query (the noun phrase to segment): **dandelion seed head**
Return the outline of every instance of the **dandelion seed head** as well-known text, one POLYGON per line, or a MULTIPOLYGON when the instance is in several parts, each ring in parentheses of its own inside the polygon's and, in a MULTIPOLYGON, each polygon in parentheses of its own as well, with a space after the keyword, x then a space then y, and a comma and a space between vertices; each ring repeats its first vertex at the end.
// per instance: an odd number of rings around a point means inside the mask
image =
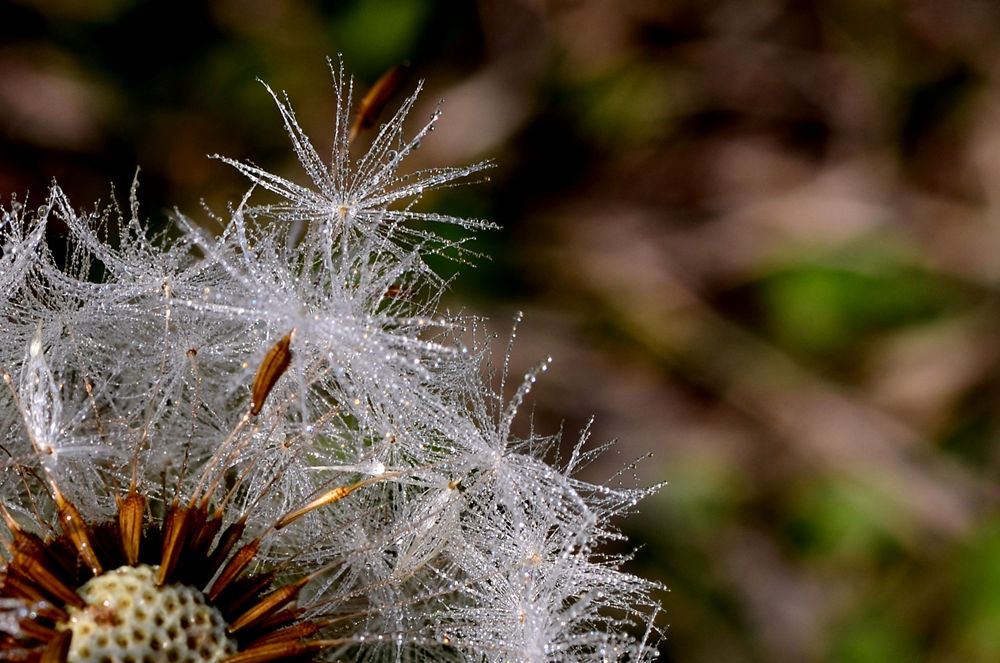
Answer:
MULTIPOLYGON (((0 506, 4 529, 0 551, 0 655, 57 662, 85 660, 99 650, 111 660, 159 660, 175 637, 147 626, 170 601, 189 601, 188 623, 214 619, 215 649, 202 651, 200 640, 186 650, 201 660, 282 660, 542 661, 649 660, 655 656, 656 585, 621 570, 626 558, 601 553, 602 544, 619 537, 611 520, 630 511, 649 491, 590 485, 574 475, 597 455, 584 432, 567 462, 557 461, 558 437, 512 434, 512 422, 551 358, 509 385, 507 357, 496 372, 479 321, 439 310, 446 284, 426 263, 430 255, 473 258, 464 241, 491 224, 421 210, 423 195, 476 177, 488 163, 403 172, 407 159, 430 135, 441 113, 412 129, 407 125, 420 85, 384 123, 356 129, 351 119, 354 83, 332 65, 337 107, 331 158, 320 159, 285 96, 269 88, 305 175, 301 183, 279 177, 247 161, 218 157, 250 178, 251 189, 221 217, 222 232, 211 236, 180 211, 174 215, 176 234, 150 235, 140 216, 136 184, 124 209, 79 213, 56 184, 42 205, 32 210, 12 200, 0 214, 0 506), (66 255, 58 260, 42 239, 50 222, 67 227, 66 255), (446 239, 432 228, 449 225, 465 229, 466 239, 446 239), (107 587, 134 582, 138 594, 107 587), (101 620, 121 628, 121 633, 98 629, 101 620)), ((193 634, 178 626, 177 640, 193 634)))

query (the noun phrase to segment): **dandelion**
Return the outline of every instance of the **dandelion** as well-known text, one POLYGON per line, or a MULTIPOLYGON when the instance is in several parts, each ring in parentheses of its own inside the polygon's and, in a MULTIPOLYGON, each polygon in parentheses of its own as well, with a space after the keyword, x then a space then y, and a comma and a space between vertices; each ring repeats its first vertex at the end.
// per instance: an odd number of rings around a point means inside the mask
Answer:
POLYGON ((428 221, 484 230, 490 224, 420 211, 416 206, 424 191, 455 185, 487 164, 404 173, 401 164, 433 128, 439 113, 411 136, 403 128, 417 93, 377 130, 362 156, 351 155, 387 94, 378 88, 362 105, 362 118, 351 124, 352 83, 331 65, 338 102, 332 158, 322 162, 298 124, 288 101, 271 91, 311 188, 280 178, 247 162, 221 158, 252 180, 251 191, 221 219, 223 232, 212 238, 178 212, 179 237, 149 236, 140 219, 136 185, 128 209, 79 214, 56 185, 37 210, 12 199, 0 217, 0 454, 0 553, 0 659, 44 663, 265 662, 298 660, 413 661, 643 661, 655 656, 656 585, 622 571, 622 558, 601 553, 600 545, 618 536, 610 522, 651 491, 586 484, 573 475, 602 449, 585 450, 585 433, 567 462, 557 461, 554 438, 516 439, 510 425, 536 374, 505 400, 506 369, 497 388, 490 387, 489 353, 474 320, 440 314, 436 302, 445 285, 423 260, 433 252, 463 259, 463 247, 426 229, 428 221), (56 222, 68 229, 66 248, 57 257, 44 241, 47 225, 56 222))

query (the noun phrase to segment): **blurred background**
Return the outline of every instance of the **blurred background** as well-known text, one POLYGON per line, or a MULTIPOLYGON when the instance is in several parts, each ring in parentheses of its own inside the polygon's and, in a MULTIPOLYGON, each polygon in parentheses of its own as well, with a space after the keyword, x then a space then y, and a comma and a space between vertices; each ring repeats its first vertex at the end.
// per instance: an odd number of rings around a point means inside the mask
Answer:
POLYGON ((444 99, 444 119, 414 158, 413 167, 496 159, 489 181, 425 199, 424 206, 497 221, 504 230, 481 235, 475 247, 492 257, 476 267, 441 264, 442 271, 462 271, 447 301, 452 309, 492 316, 502 354, 517 309, 526 312, 513 353, 514 376, 550 354, 555 358, 521 423, 574 439, 593 413, 593 440, 619 439, 621 444, 585 477, 643 485, 670 482, 622 527, 640 547, 630 568, 665 582, 662 662, 971 662, 1000 660, 1000 4, 989 0, 487 0, 247 1, 24 0, 0 3, 0 193, 39 205, 53 176, 79 207, 126 196, 137 165, 144 216, 162 225, 173 208, 207 219, 200 201, 220 211, 246 187, 236 172, 205 154, 247 158, 302 182, 272 102, 255 77, 286 91, 321 153, 329 150, 334 99, 324 58, 340 53, 363 91, 390 67, 406 59, 427 85, 413 120, 415 127, 444 99))

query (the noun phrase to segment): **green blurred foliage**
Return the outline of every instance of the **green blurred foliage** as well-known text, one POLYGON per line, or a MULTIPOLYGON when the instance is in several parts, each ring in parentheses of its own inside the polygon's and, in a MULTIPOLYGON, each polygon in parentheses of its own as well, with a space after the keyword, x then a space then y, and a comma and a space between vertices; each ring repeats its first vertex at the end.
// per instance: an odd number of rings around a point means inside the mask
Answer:
POLYGON ((358 75, 367 74, 376 76, 398 63, 410 59, 418 45, 421 33, 425 32, 433 4, 418 0, 371 0, 363 2, 340 3, 331 19, 331 27, 339 46, 359 61, 358 75))
POLYGON ((898 551, 902 543, 897 536, 898 516, 891 501, 863 484, 834 478, 826 481, 814 480, 803 485, 799 491, 791 494, 787 511, 786 536, 796 555, 807 562, 812 559, 828 562, 832 561, 843 565, 873 563, 898 551))
POLYGON ((933 274, 920 271, 912 262, 889 256, 871 255, 884 247, 883 243, 866 246, 854 246, 838 255, 809 258, 805 255, 797 255, 787 262, 775 265, 754 285, 749 296, 757 300, 764 333, 778 345, 794 353, 836 361, 874 334, 885 333, 908 326, 931 322, 960 308, 964 298, 962 290, 933 274))
POLYGON ((908 663, 922 660, 920 648, 913 635, 907 628, 895 622, 890 611, 873 609, 862 609, 849 620, 835 628, 832 642, 827 660, 831 663, 879 663, 890 661, 901 663, 908 663))
POLYGON ((996 660, 1000 653, 1000 631, 996 628, 1000 620, 1000 523, 995 520, 985 523, 956 561, 958 576, 954 602, 954 612, 951 622, 956 631, 957 651, 965 660, 976 661, 996 660))

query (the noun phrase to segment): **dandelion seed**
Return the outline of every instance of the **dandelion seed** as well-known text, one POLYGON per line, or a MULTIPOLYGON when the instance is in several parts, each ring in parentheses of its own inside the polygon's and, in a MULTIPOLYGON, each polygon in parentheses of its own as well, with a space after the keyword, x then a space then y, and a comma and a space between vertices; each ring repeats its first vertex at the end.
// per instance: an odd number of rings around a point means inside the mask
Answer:
POLYGON ((391 98, 401 86, 408 73, 410 68, 407 62, 394 67, 384 74, 373 86, 360 102, 355 121, 352 125, 348 137, 348 143, 353 142, 359 132, 373 127, 379 115, 391 98))
MULTIPOLYGON (((251 164, 216 155, 219 159, 231 165, 261 187, 283 198, 286 202, 255 206, 248 209, 251 214, 272 217, 295 229, 304 223, 310 235, 305 242, 307 263, 319 263, 332 268, 335 255, 349 253, 353 243, 362 242, 381 252, 388 252, 398 260, 451 250, 461 255, 461 242, 445 241, 436 233, 415 228, 412 224, 418 221, 455 225, 468 229, 487 229, 495 227, 488 222, 413 210, 412 203, 426 192, 449 186, 488 167, 488 161, 464 167, 442 167, 408 173, 405 181, 399 171, 403 162, 432 130, 439 118, 439 112, 411 137, 404 137, 404 121, 414 105, 422 85, 409 97, 377 134, 366 154, 352 164, 348 148, 352 139, 349 120, 353 85, 346 81, 343 70, 330 65, 339 103, 334 132, 334 148, 331 163, 326 165, 299 124, 289 102, 265 85, 277 105, 299 161, 315 188, 311 189, 279 177, 251 164)), ((388 81, 382 84, 378 95, 363 106, 374 109, 388 85, 396 85, 396 75, 390 72, 388 81)), ((415 264, 423 272, 428 272, 419 258, 415 264)))
POLYGON ((291 360, 290 344, 295 332, 294 328, 293 330, 272 347, 265 356, 257 372, 251 391, 252 396, 251 415, 259 414, 267 397, 280 377, 287 369, 291 360))

